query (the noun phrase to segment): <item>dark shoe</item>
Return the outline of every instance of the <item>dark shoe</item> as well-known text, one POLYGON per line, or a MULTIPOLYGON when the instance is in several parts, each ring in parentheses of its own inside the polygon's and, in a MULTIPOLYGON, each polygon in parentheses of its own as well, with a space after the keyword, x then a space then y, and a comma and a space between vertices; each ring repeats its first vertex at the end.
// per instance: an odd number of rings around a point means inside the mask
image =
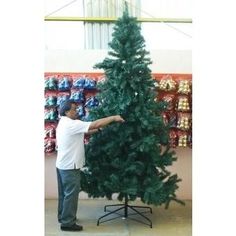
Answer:
POLYGON ((84 228, 80 225, 75 224, 73 225, 68 227, 62 226, 61 225, 61 230, 66 231, 82 231, 83 229, 84 228))

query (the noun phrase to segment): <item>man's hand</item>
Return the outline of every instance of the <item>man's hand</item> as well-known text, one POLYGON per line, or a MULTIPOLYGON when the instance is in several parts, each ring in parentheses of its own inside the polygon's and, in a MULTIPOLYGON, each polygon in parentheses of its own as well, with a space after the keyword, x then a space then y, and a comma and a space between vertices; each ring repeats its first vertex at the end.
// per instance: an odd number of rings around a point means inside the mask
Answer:
POLYGON ((115 117, 114 115, 114 121, 117 122, 125 122, 125 121, 120 115, 116 115, 115 117))

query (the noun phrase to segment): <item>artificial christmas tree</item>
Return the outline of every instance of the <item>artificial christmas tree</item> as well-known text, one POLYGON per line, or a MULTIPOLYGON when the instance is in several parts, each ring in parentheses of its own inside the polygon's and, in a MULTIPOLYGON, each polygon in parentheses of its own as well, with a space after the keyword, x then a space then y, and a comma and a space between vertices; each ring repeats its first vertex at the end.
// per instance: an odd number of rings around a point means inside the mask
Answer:
MULTIPOLYGON (((111 56, 95 66, 97 68, 103 69, 105 73, 106 81, 98 85, 100 92, 97 96, 99 102, 99 106, 92 109, 89 114, 89 119, 94 120, 115 114, 119 114, 125 119, 125 123, 119 124, 113 124, 105 128, 100 132, 93 135, 90 139, 89 143, 86 147, 86 167, 83 173, 82 186, 82 190, 87 192, 90 197, 106 197, 111 200, 113 194, 117 192, 119 201, 124 201, 124 205, 114 212, 124 208, 124 217, 128 217, 127 208, 129 207, 148 221, 152 228, 152 224, 150 220, 137 211, 134 206, 130 206, 128 202, 140 198, 143 203, 157 205, 166 204, 167 208, 171 199, 183 203, 176 199, 175 191, 178 187, 177 182, 181 181, 176 174, 172 175, 167 169, 176 160, 175 153, 171 151, 168 146, 168 127, 164 122, 161 114, 166 108, 165 102, 156 102, 156 88, 149 67, 151 60, 146 56, 149 54, 145 49, 145 41, 140 32, 141 30, 136 18, 128 16, 127 5, 122 17, 118 19, 115 25, 112 40, 109 44, 111 50, 107 53, 111 56)), ((101 218, 105 217, 113 212, 110 212, 101 218)), ((149 207, 140 207, 152 209, 149 207)))

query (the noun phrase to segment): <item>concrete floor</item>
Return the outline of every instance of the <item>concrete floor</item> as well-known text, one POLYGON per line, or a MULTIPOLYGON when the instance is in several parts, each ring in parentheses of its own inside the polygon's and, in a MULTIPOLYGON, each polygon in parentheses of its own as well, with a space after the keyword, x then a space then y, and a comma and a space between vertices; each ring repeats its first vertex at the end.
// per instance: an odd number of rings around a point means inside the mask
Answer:
MULTIPOLYGON (((164 206, 159 207, 151 206, 153 213, 146 213, 145 215, 151 220, 153 225, 151 229, 149 226, 130 219, 131 217, 139 220, 143 220, 137 215, 133 215, 123 220, 121 216, 113 220, 102 223, 97 227, 97 219, 105 214, 104 209, 105 205, 121 203, 117 201, 99 200, 90 199, 88 200, 79 200, 79 208, 77 214, 79 220, 79 224, 83 225, 84 230, 80 232, 66 232, 60 230, 60 225, 57 221, 57 200, 45 200, 45 236, 68 236, 72 235, 95 236, 192 236, 192 201, 185 201, 186 205, 183 206, 174 202, 171 202, 168 210, 164 210, 164 206)), ((136 201, 132 203, 129 203, 130 205, 145 206, 142 202, 136 201)), ((123 214, 123 211, 119 211, 120 214, 123 214)), ((133 213, 132 209, 129 213, 133 213)), ((111 216, 117 217, 117 215, 113 215, 111 216)))

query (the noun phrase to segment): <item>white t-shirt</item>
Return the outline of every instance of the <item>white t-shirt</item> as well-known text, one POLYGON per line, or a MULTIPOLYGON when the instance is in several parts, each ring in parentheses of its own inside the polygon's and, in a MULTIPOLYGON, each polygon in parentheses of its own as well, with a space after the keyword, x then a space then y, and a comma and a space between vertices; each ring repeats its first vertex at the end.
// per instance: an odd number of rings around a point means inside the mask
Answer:
POLYGON ((59 169, 78 169, 83 167, 85 163, 84 139, 84 133, 88 132, 91 122, 85 122, 78 120, 74 120, 69 118, 65 116, 62 116, 57 127, 56 133, 57 145, 58 149, 57 150, 57 154, 56 167, 59 169))

